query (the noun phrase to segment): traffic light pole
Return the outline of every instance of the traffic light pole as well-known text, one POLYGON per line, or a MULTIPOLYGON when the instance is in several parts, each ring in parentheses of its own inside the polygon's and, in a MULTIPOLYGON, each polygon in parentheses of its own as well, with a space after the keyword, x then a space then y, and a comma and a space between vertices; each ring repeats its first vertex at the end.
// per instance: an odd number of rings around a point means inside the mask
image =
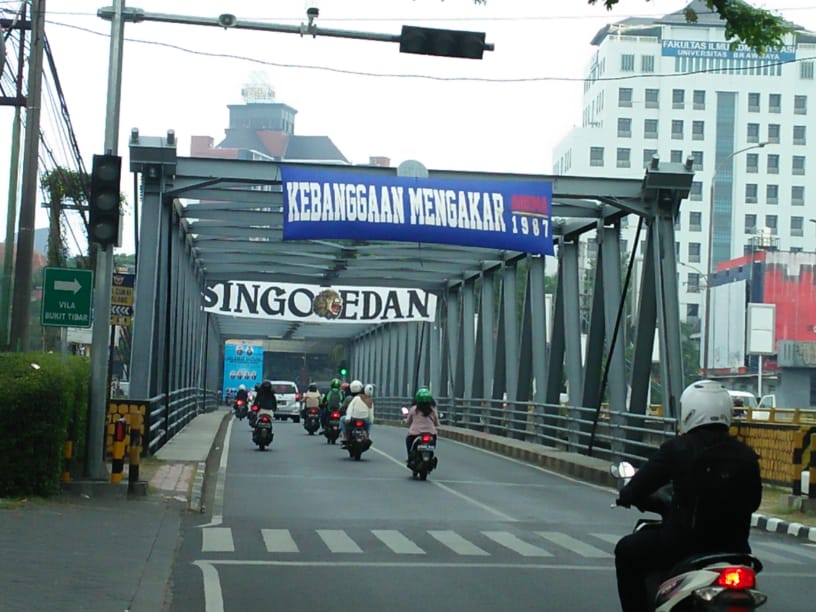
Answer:
MULTIPOLYGON (((94 480, 108 480, 108 471, 104 460, 105 428, 108 392, 108 360, 113 262, 113 244, 99 248, 96 260, 94 302, 94 317, 92 335, 90 386, 90 406, 88 418, 88 444, 86 476, 94 480)), ((113 0, 111 23, 111 37, 108 76, 104 152, 116 156, 118 148, 119 117, 121 93, 125 0, 113 0)))

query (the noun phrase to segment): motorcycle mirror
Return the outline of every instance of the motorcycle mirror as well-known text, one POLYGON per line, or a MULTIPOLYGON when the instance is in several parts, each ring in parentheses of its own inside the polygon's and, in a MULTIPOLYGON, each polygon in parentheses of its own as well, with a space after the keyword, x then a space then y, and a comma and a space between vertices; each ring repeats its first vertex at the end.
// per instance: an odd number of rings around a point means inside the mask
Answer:
POLYGON ((401 412, 403 415, 407 415, 409 413, 409 409, 405 406, 401 407, 401 412))
POLYGON ((610 473, 616 478, 629 478, 633 477, 636 471, 633 465, 628 462, 624 461, 619 463, 610 465, 610 473))

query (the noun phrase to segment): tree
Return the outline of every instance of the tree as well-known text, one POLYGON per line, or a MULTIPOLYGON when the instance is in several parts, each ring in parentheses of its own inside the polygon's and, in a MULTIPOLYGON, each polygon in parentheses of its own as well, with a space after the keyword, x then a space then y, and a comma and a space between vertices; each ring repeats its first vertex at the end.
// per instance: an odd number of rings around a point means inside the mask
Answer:
MULTIPOLYGON (((702 0, 709 9, 716 11, 725 23, 725 39, 731 42, 731 49, 736 48, 741 42, 761 55, 770 49, 778 49, 784 45, 784 36, 792 31, 782 17, 773 13, 768 10, 756 8, 740 0, 702 0)), ((688 6, 685 10, 685 16, 688 22, 695 23, 698 17, 697 12, 688 6)), ((620 0, 602 0, 604 6, 610 11, 620 0)), ((477 4, 486 4, 488 0, 473 0, 477 4)), ((595 5, 599 0, 587 0, 588 4, 595 5)))

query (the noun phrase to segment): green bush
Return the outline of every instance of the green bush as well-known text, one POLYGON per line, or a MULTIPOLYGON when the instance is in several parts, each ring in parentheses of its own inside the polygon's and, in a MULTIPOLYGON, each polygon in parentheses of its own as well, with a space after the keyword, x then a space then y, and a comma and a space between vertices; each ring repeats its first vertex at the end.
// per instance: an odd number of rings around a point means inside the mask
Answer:
POLYGON ((63 453, 66 440, 74 439, 72 471, 79 470, 79 461, 84 455, 88 397, 89 363, 87 358, 43 353, 0 353, 0 497, 49 496, 59 492, 64 463, 63 453))

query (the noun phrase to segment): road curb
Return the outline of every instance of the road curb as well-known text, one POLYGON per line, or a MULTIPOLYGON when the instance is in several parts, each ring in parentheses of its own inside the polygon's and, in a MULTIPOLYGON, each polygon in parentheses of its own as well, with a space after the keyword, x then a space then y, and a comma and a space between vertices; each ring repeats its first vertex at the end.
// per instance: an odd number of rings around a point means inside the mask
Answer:
POLYGON ((772 533, 785 534, 800 539, 816 542, 816 527, 808 527, 798 523, 792 523, 776 518, 757 513, 752 514, 751 527, 772 533))
POLYGON ((197 463, 194 471, 188 504, 188 510, 199 513, 204 511, 203 510, 202 502, 204 482, 206 474, 206 462, 200 462, 197 463))

